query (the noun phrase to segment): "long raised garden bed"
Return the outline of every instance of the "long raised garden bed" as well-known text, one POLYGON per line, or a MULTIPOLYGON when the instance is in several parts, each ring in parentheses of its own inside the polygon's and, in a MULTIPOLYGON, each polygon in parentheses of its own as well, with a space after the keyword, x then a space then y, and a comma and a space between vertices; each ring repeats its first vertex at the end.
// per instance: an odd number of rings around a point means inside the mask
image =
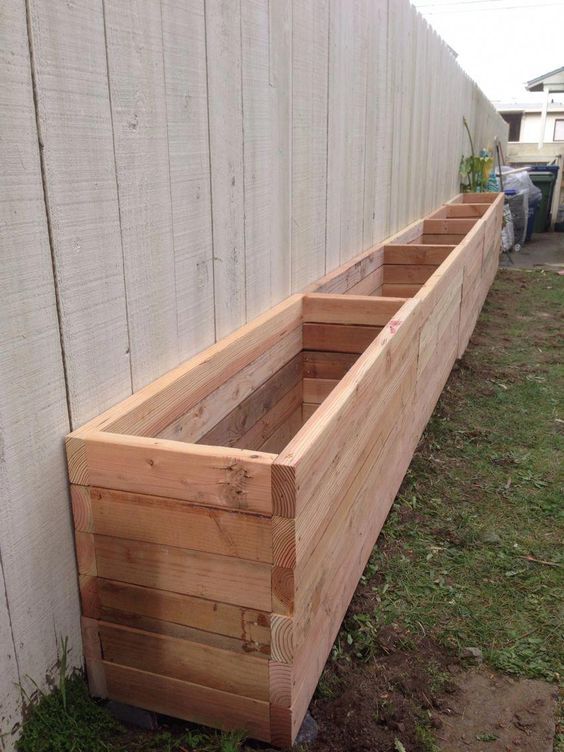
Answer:
POLYGON ((252 736, 283 747, 294 740, 350 599, 407 468, 416 445, 457 356, 463 352, 497 268, 502 197, 461 197, 318 282, 314 291, 296 295, 135 394, 69 436, 67 443, 82 604, 84 647, 91 693, 213 726, 244 729, 252 736))

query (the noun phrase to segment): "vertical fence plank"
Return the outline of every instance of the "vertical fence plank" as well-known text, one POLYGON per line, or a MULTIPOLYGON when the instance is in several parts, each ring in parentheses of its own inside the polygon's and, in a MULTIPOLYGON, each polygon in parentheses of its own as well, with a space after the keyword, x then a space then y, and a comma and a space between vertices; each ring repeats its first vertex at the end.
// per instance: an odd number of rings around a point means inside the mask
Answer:
POLYGON ((215 338, 215 326, 210 176, 204 0, 190 0, 180 3, 170 0, 162 0, 163 48, 165 80, 173 238, 175 267, 176 310, 178 325, 178 350, 180 359, 185 359, 212 343, 215 338))
POLYGON ((101 2, 61 4, 42 0, 29 0, 31 41, 36 89, 38 122, 43 149, 46 193, 58 290, 62 340, 68 367, 69 404, 74 428, 131 393, 130 358, 119 215, 107 73, 103 10, 101 2))
POLYGON ((160 4, 150 0, 105 0, 105 11, 109 75, 125 269, 125 280, 129 323, 133 386, 136 390, 179 362, 176 307, 175 266, 172 231, 172 219, 160 4))
POLYGON ((364 181, 363 242, 365 248, 389 235, 389 225, 394 115, 391 96, 391 76, 388 67, 389 45, 387 23, 387 0, 373 0, 368 3, 367 29, 368 33, 368 52, 366 98, 366 139, 364 181))
MULTIPOLYGON (((17 721, 20 708, 20 688, 11 682, 20 680, 27 691, 32 691, 32 679, 45 688, 45 675, 54 669, 57 658, 57 640, 66 636, 72 649, 71 662, 81 664, 76 578, 63 455, 60 444, 69 427, 52 267, 43 191, 24 2, 9 0, 3 6, 0 40, 1 105, 5 115, 0 142, 0 225, 2 229, 0 236, 0 320, 1 324, 0 373, 0 553, 0 610, 2 668, 0 686, 2 732, 10 730, 11 723, 17 721)), ((7 746, 13 746, 13 739, 6 739, 7 746)))
POLYGON ((344 189, 343 193, 340 261, 343 262, 363 250, 363 221, 366 126, 366 94, 368 49, 367 8, 366 0, 356 0, 344 6, 348 8, 348 43, 346 88, 347 98, 343 173, 342 178, 344 189))
POLYGON ((246 295, 247 318, 252 318, 272 305, 274 281, 273 272, 273 257, 280 250, 272 246, 271 235, 275 218, 275 209, 271 190, 273 161, 275 157, 271 116, 269 15, 269 0, 246 0, 241 6, 241 47, 243 121, 245 249, 246 295))
POLYGON ((271 190, 273 211, 271 236, 272 250, 271 264, 272 286, 272 304, 277 303, 291 293, 291 189, 292 172, 291 159, 292 135, 292 0, 269 0, 270 68, 270 79, 272 130, 273 145, 271 173, 271 190))
POLYGON ((293 14, 292 131, 292 290, 299 290, 325 273, 325 239, 327 175, 327 85, 328 51, 328 0, 293 0, 293 14))
POLYGON ((212 189, 216 334, 219 339, 245 322, 246 317, 243 155, 243 126, 241 80, 241 24, 239 0, 206 0, 206 25, 209 117, 212 189))

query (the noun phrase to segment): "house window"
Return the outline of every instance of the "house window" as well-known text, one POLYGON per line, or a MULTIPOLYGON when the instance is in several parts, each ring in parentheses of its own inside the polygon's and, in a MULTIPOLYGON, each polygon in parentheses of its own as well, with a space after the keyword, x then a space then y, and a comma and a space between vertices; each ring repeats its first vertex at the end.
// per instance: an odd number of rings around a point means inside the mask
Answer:
POLYGON ((556 119, 554 127, 554 136, 553 141, 564 141, 564 119, 556 119))
POLYGON ((502 117, 509 125, 509 129, 508 142, 518 142, 520 139, 521 124, 522 118, 522 113, 500 113, 502 117))

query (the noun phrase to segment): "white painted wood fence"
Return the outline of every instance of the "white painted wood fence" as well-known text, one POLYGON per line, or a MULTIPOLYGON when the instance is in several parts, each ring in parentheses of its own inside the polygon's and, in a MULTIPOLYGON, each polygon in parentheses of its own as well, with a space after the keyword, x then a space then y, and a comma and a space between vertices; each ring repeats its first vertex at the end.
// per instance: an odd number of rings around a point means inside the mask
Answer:
POLYGON ((74 663, 81 663, 76 580, 62 439, 67 432, 345 260, 427 212, 457 191, 459 156, 468 150, 461 119, 467 116, 477 147, 491 145, 496 134, 505 140, 506 126, 488 101, 457 64, 449 48, 405 0, 26 0, 2 0, 0 7, 0 228, 1 232, 0 313, 2 325, 0 363, 0 734, 10 731, 21 715, 21 686, 30 689, 29 676, 41 684, 56 661, 58 636, 69 636, 74 663))

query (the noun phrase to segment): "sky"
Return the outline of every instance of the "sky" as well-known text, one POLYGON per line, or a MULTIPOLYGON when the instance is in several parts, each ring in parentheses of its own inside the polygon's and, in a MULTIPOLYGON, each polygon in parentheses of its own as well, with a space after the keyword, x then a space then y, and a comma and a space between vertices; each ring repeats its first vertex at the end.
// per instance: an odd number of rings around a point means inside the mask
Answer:
MULTIPOLYGON (((564 65, 564 0, 410 0, 458 55, 458 61, 491 100, 500 102, 541 102, 544 95, 528 93, 525 88, 525 82, 564 65)), ((564 94, 554 94, 554 101, 564 101, 564 94)))

